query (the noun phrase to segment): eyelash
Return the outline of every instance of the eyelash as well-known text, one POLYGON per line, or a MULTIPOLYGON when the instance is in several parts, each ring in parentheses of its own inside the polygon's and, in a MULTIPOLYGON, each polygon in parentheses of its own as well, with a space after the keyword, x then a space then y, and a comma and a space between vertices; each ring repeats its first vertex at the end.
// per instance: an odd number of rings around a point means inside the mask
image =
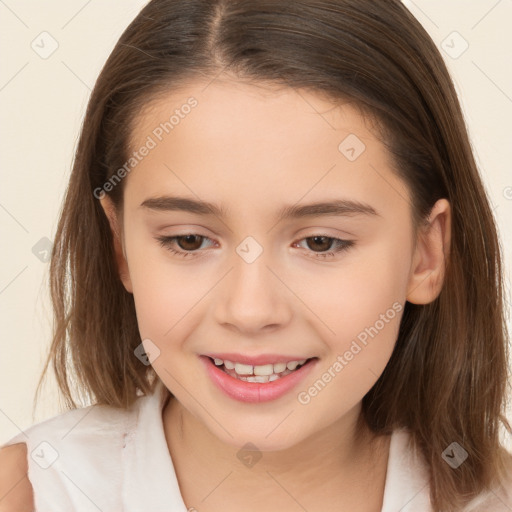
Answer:
MULTIPOLYGON (((187 233, 187 234, 172 236, 165 236, 155 237, 157 241, 159 241, 160 245, 176 255, 183 258, 191 257, 195 257, 199 250, 191 251, 188 252, 174 249, 172 246, 175 241, 179 238, 183 238, 189 236, 195 236, 207 240, 211 240, 208 237, 193 233, 187 233)), ((299 240, 299 241, 317 238, 326 238, 335 242, 337 248, 332 251, 321 253, 314 253, 313 259, 321 259, 332 258, 337 254, 347 250, 355 244, 355 242, 351 240, 345 240, 325 235, 313 235, 299 240)))

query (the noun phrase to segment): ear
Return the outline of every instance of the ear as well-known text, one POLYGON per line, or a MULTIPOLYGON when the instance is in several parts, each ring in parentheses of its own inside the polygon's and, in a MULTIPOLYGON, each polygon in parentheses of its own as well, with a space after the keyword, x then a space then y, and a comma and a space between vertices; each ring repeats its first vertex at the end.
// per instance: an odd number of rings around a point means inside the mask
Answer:
POLYGON ((117 211, 112 201, 108 195, 104 194, 100 201, 102 207, 108 219, 112 233, 116 260, 120 278, 125 288, 128 292, 133 293, 133 290, 128 267, 122 234, 119 216, 117 211))
POLYGON ((450 203, 445 199, 441 199, 436 202, 429 215, 427 225, 418 229, 418 236, 411 269, 406 300, 415 304, 427 304, 435 300, 440 293, 444 282, 445 270, 449 255, 451 239, 451 212, 450 203))

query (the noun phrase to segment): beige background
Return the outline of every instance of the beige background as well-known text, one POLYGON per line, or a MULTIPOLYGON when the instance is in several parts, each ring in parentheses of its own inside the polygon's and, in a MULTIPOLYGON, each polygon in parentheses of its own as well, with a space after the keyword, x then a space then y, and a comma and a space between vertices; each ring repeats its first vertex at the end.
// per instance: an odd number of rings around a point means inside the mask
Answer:
MULTIPOLYGON (((61 412, 53 380, 44 388, 43 399, 32 416, 32 400, 50 338, 51 312, 46 284, 48 264, 42 260, 55 231, 60 205, 70 170, 74 148, 90 91, 103 64, 121 33, 146 2, 139 0, 88 0, 78 1, 48 0, 42 3, 25 0, 0 0, 0 38, 3 63, 0 84, 2 188, 0 194, 0 222, 2 233, 3 260, 0 272, 0 303, 2 334, 0 365, 0 444, 25 427, 61 412)), ((510 317, 510 280, 512 260, 512 233, 510 229, 512 214, 512 129, 509 121, 512 116, 512 71, 510 67, 512 2, 505 0, 403 0, 439 46, 452 74, 463 105, 473 146, 499 225, 507 269, 508 313, 510 317)), ((512 441, 507 439, 507 446, 512 450, 512 441)))

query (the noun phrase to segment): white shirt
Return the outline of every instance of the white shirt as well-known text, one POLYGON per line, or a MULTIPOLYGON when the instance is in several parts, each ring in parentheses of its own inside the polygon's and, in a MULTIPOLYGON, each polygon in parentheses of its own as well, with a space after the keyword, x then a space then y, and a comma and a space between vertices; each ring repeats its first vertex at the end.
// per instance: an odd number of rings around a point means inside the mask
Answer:
MULTIPOLYGON (((122 410, 104 405, 95 405, 68 411, 32 426, 8 441, 4 446, 21 442, 27 442, 28 476, 33 488, 36 512, 187 512, 179 487, 163 428, 162 411, 169 392, 159 379, 154 395, 138 397, 130 410, 122 410)), ((408 447, 409 435, 406 430, 395 430, 391 437, 382 512, 432 512, 426 468, 408 447)), ((508 508, 488 508, 488 501, 484 511, 512 510, 508 508)), ((467 512, 481 509, 470 507, 467 512)))

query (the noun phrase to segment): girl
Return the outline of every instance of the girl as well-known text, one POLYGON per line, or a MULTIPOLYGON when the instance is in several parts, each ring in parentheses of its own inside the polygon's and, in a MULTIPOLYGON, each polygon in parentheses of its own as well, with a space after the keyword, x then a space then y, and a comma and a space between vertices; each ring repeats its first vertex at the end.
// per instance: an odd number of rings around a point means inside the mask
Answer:
POLYGON ((455 90, 439 52, 423 28, 398 0, 151 0, 123 34, 102 71, 90 99, 55 240, 51 264, 51 286, 56 331, 44 374, 51 363, 70 410, 33 426, 9 441, 0 453, 2 510, 71 511, 222 511, 243 510, 389 512, 512 511, 512 457, 500 444, 500 427, 512 432, 506 419, 507 351, 499 244, 489 202, 477 170, 455 90), (77 409, 74 394, 94 404, 77 409))

